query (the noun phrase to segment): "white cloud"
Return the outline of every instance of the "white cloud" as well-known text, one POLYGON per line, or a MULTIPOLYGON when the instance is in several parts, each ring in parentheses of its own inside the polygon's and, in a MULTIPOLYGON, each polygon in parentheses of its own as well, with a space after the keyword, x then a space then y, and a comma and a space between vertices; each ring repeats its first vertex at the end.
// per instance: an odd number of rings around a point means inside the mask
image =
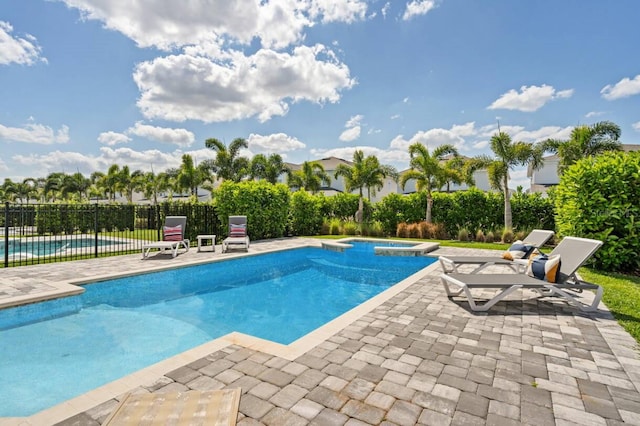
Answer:
POLYGON ((0 65, 7 65, 13 63, 24 65, 32 65, 40 61, 47 63, 47 59, 41 56, 41 47, 38 46, 36 38, 28 34, 23 38, 11 35, 13 28, 8 22, 0 21, 0 65))
POLYGON ((545 126, 536 130, 528 131, 522 130, 518 132, 514 132, 513 134, 509 133, 513 141, 537 142, 551 138, 552 139, 557 139, 562 140, 569 139, 573 128, 572 126, 563 128, 558 126, 545 126))
POLYGON ((573 89, 558 91, 551 86, 544 85, 540 86, 522 86, 519 93, 513 89, 505 93, 488 107, 488 109, 500 109, 517 110, 525 112, 532 112, 537 110, 543 106, 549 101, 560 98, 567 98, 573 95, 573 89))
POLYGON ((364 115, 354 115, 356 116, 352 116, 345 124, 345 127, 348 128, 357 127, 355 126, 360 126, 361 121, 364 119, 364 115))
POLYGON ((407 165, 409 160, 409 156, 407 151, 395 150, 384 150, 376 147, 366 146, 354 146, 350 147, 344 147, 332 149, 311 149, 310 153, 318 158, 324 158, 332 156, 348 160, 352 160, 355 150, 362 150, 365 156, 373 155, 377 157, 381 164, 386 164, 403 167, 407 165))
POLYGON ((359 138, 361 134, 361 127, 360 123, 364 117, 363 115, 355 115, 348 120, 345 125, 346 128, 339 137, 340 141, 350 142, 359 138))
POLYGON ((403 20, 408 20, 416 16, 425 15, 434 8, 436 7, 436 2, 433 0, 414 0, 408 3, 405 11, 402 17, 403 20))
POLYGON ((234 1, 222 0, 195 0, 184 2, 169 0, 138 0, 134 2, 127 0, 62 0, 70 7, 78 9, 84 18, 102 21, 105 27, 122 33, 133 40, 141 47, 156 47, 167 50, 188 45, 198 44, 205 41, 222 45, 236 42, 247 45, 256 38, 263 47, 281 48, 300 42, 304 37, 304 30, 318 22, 351 22, 364 19, 368 4, 363 0, 273 0, 269 1, 251 0, 234 1))
POLYGON ((607 100, 613 100, 640 94, 640 74, 631 79, 627 77, 622 79, 614 85, 606 85, 601 91, 602 97, 607 100))
POLYGON ((50 127, 39 124, 28 124, 23 128, 7 127, 0 124, 0 139, 5 139, 10 141, 48 145, 50 144, 63 143, 69 142, 69 129, 65 124, 59 130, 55 131, 50 127))
POLYGON ((590 111, 592 112, 588 112, 585 116, 586 118, 590 118, 603 115, 607 113, 603 111, 590 111))
POLYGON ((459 136, 471 136, 476 134, 477 132, 475 128, 475 122, 468 122, 462 125, 453 125, 451 129, 451 132, 459 136))
POLYGON ((336 22, 342 22, 351 23, 365 18, 367 8, 367 4, 365 1, 355 0, 344 0, 340 1, 332 0, 316 0, 311 2, 310 12, 311 18, 321 17, 323 23, 336 22))
POLYGON ((113 146, 118 144, 130 142, 132 140, 125 134, 111 131, 106 132, 101 132, 97 139, 101 143, 109 146, 113 146))
POLYGON ((361 127, 359 126, 354 126, 356 127, 349 128, 343 131, 339 137, 340 140, 346 142, 350 142, 359 138, 361 133, 361 127))
POLYGON ((389 2, 388 2, 382 7, 381 12, 385 19, 391 7, 391 3, 389 2))
POLYGON ((391 120, 395 120, 401 118, 401 115, 397 114, 395 114, 390 117, 391 120))
POLYGON ((155 141, 172 144, 182 147, 188 147, 192 145, 195 139, 194 134, 190 131, 180 128, 176 129, 159 127, 149 125, 145 125, 138 121, 134 126, 129 128, 126 133, 131 134, 155 141))
POLYGON ((420 131, 415 134, 408 140, 407 140, 401 135, 396 136, 390 143, 390 147, 394 149, 408 150, 409 146, 417 142, 421 143, 426 147, 431 150, 441 145, 448 144, 455 146, 457 148, 464 146, 464 139, 450 130, 438 128, 434 128, 426 131, 420 131))
POLYGON ((176 150, 172 152, 164 152, 154 149, 150 150, 138 151, 125 147, 115 149, 110 147, 101 147, 99 155, 92 155, 75 152, 55 151, 44 154, 16 155, 12 157, 14 163, 23 165, 25 169, 32 169, 30 177, 44 176, 53 172, 72 172, 79 171, 87 176, 96 171, 106 172, 110 166, 114 164, 127 165, 132 171, 136 170, 161 172, 171 168, 179 168, 183 154, 190 154, 197 163, 207 159, 215 159, 215 151, 205 148, 193 151, 176 150))
POLYGON ((340 99, 340 91, 352 87, 356 82, 350 77, 348 67, 336 59, 332 51, 321 45, 311 47, 303 46, 296 47, 291 54, 262 49, 250 57, 235 51, 230 61, 221 63, 202 57, 183 54, 168 56, 139 64, 134 73, 134 79, 142 94, 137 104, 146 117, 180 121, 194 119, 206 122, 218 122, 246 118, 257 115, 260 121, 265 121, 276 115, 286 115, 290 103, 304 100, 317 103, 336 102, 340 99))
POLYGON ((489 140, 480 140, 482 141, 478 141, 472 144, 472 148, 478 150, 482 150, 486 149, 489 145, 489 140))
POLYGON ((283 133, 277 133, 275 134, 265 135, 251 134, 247 139, 249 149, 264 153, 280 153, 287 152, 305 148, 305 144, 301 142, 296 138, 283 133))
POLYGON ((640 121, 632 124, 633 129, 639 132, 640 132, 640 121))

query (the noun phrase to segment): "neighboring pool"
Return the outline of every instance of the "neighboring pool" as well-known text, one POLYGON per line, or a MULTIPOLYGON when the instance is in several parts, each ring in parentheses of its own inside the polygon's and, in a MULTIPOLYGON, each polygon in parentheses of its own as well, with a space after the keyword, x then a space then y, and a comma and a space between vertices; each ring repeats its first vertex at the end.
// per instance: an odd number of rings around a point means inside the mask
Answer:
MULTIPOLYGON (((46 256, 58 253, 70 249, 78 249, 94 247, 96 243, 94 237, 77 237, 62 239, 41 239, 37 238, 19 239, 10 239, 8 245, 8 252, 9 256, 18 256, 31 257, 46 256)), ((108 239, 98 238, 98 247, 109 246, 118 243, 108 239)), ((5 245, 4 241, 0 241, 0 253, 4 253, 5 245)))
POLYGON ((286 344, 294 341, 432 263, 435 259, 423 257, 374 256, 372 247, 386 244, 353 242, 354 247, 342 253, 314 248, 303 248, 247 257, 112 280, 86 286, 86 292, 81 295, 13 308, 0 310, 0 402, 0 416, 28 416, 157 362, 234 331, 286 344))

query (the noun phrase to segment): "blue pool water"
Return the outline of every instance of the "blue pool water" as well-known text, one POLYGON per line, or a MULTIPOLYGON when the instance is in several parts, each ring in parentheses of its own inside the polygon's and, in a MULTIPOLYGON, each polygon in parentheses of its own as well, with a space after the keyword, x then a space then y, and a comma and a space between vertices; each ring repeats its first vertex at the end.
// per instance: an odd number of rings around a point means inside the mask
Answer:
POLYGON ((30 415, 159 361, 231 332, 236 331, 285 344, 290 343, 432 263, 433 259, 422 257, 374 256, 373 247, 386 244, 354 243, 354 247, 342 253, 314 248, 303 248, 111 280, 86 286, 86 292, 80 295, 0 311, 0 378, 0 416, 25 416, 30 415))
MULTIPOLYGON (((78 249, 91 247, 95 246, 95 237, 72 237, 65 239, 48 239, 44 240, 32 239, 9 239, 8 250, 9 256, 17 255, 21 254, 27 256, 45 256, 57 253, 67 249, 78 249)), ((99 247, 115 244, 117 243, 107 239, 99 238, 98 243, 99 247)), ((0 253, 4 253, 5 247, 4 241, 0 241, 0 253)))

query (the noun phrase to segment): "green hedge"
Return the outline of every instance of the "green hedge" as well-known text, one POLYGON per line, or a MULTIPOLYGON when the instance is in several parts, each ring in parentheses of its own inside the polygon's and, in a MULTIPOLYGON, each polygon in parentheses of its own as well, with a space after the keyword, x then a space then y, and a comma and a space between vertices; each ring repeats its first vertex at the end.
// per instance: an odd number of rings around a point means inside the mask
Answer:
POLYGON ((291 202, 289 216, 289 232, 293 235, 317 235, 321 232, 324 217, 323 212, 323 206, 326 206, 326 199, 322 196, 314 196, 303 190, 294 192, 291 196, 291 202))
POLYGON ((607 271, 630 272, 640 270, 640 221, 640 152, 615 152, 580 160, 565 171, 555 192, 556 220, 558 231, 561 236, 571 235, 602 240, 604 244, 595 255, 595 266, 607 271))
MULTIPOLYGON (((500 231, 504 225, 504 204, 502 194, 494 192, 484 192, 473 188, 467 191, 459 191, 452 193, 445 193, 439 192, 433 193, 434 202, 432 208, 433 223, 442 224, 449 235, 457 235, 460 230, 464 229, 474 234, 477 230, 490 231, 500 231)), ((385 233, 389 235, 395 234, 398 224, 403 222, 410 223, 417 223, 425 220, 426 210, 426 195, 421 192, 405 196, 398 194, 390 194, 375 205, 374 219, 381 223, 385 233)), ((553 230, 555 228, 553 204, 549 199, 543 198, 538 194, 522 194, 512 197, 513 226, 515 230, 527 231, 536 228, 553 230)))
POLYGON ((284 236, 288 221, 291 192, 285 184, 272 184, 265 181, 245 181, 239 183, 224 181, 214 193, 214 203, 224 234, 228 235, 228 217, 232 215, 247 215, 248 231, 251 238, 255 240, 280 237, 284 236))

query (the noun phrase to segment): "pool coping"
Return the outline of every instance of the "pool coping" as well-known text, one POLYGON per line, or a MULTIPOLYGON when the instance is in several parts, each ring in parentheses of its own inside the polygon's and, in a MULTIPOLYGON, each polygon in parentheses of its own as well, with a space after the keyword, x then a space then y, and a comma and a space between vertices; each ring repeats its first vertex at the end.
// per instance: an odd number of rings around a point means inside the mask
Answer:
MULTIPOLYGON (((438 263, 434 262, 359 305, 287 345, 281 344, 238 332, 230 333, 156 363, 27 417, 0 417, 0 425, 47 425, 62 421, 76 414, 81 413, 142 386, 151 385, 167 373, 231 345, 236 345, 255 350, 292 361, 328 339, 356 320, 367 314, 438 268, 438 263)), ((308 247, 318 248, 319 244, 303 243, 298 246, 285 248, 274 248, 258 252, 240 252, 232 253, 228 256, 203 259, 177 265, 173 264, 145 268, 121 273, 98 275, 60 284, 81 290, 74 294, 84 292, 82 286, 110 279, 118 278, 224 261, 235 258, 253 256, 308 247)), ((51 292, 46 299, 42 294, 37 299, 33 298, 28 303, 63 297, 70 294, 62 292, 51 292)), ((349 241, 370 241, 375 239, 357 238, 348 238, 349 241)), ((387 242, 400 241, 380 239, 375 241, 387 242)))

